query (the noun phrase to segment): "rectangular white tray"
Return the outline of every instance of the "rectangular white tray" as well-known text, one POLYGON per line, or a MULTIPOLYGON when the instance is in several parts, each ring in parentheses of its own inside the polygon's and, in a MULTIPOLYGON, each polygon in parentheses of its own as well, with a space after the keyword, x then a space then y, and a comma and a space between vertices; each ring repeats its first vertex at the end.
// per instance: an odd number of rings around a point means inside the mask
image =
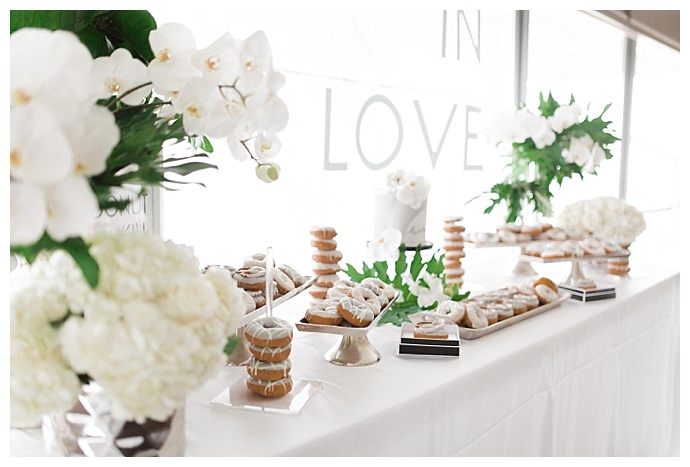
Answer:
POLYGON ((463 327, 459 327, 458 331, 461 338, 469 340, 476 339, 513 325, 520 322, 560 306, 564 302, 569 299, 571 294, 566 292, 560 291, 558 299, 548 304, 542 305, 529 311, 523 313, 501 321, 483 328, 475 329, 463 327))

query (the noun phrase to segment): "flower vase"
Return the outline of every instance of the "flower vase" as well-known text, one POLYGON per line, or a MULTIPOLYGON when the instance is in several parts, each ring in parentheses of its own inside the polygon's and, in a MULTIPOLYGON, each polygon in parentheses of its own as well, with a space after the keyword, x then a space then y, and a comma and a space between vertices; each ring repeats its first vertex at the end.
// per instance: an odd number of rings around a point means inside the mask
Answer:
POLYGON ((113 402, 103 393, 102 388, 93 382, 84 386, 78 397, 78 402, 68 412, 44 417, 42 426, 44 441, 48 455, 56 457, 179 457, 184 456, 185 440, 185 408, 178 409, 167 420, 157 421, 148 419, 143 423, 119 419, 112 413, 113 402))

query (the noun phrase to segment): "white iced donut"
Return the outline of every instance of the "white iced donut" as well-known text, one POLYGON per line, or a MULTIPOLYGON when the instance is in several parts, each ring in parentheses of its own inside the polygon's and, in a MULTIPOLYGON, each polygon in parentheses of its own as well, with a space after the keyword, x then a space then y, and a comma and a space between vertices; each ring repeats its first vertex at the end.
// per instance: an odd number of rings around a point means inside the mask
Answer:
POLYGON ((446 316, 450 319, 457 324, 461 324, 465 317, 466 311, 465 305, 461 302, 450 300, 446 300, 441 302, 435 311, 435 313, 446 316))

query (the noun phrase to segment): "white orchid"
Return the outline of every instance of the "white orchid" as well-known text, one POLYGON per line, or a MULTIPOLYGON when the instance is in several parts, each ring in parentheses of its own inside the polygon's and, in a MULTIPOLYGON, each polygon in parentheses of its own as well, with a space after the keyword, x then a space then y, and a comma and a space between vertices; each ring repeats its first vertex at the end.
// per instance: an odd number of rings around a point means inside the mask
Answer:
POLYGON ((396 193, 397 200, 404 204, 408 205, 413 209, 418 209, 428 197, 430 190, 430 182, 424 176, 414 176, 407 179, 407 180, 396 193))
POLYGON ((442 278, 435 276, 431 276, 428 272, 424 271, 417 279, 417 281, 413 280, 411 275, 407 274, 403 276, 403 279, 408 286, 411 293, 417 296, 417 303, 420 308, 428 308, 449 298, 444 292, 444 288, 442 278))
POLYGON ((164 96, 170 96, 178 92, 188 79, 200 75, 201 71, 193 66, 192 61, 193 55, 196 51, 196 40, 193 34, 186 26, 176 23, 165 23, 149 34, 149 42, 155 57, 148 66, 148 75, 156 92, 164 96))
POLYGON ((95 97, 101 99, 107 98, 114 95, 121 96, 123 102, 131 106, 141 104, 151 91, 151 85, 142 86, 147 82, 147 67, 139 60, 135 59, 127 49, 115 49, 109 57, 97 57, 92 64, 91 79, 95 97))
POLYGON ((555 110, 553 115, 547 119, 550 126, 554 132, 559 133, 573 125, 579 121, 581 110, 577 104, 573 103, 574 104, 560 106, 555 110))
POLYGON ((367 243, 367 253, 375 261, 379 261, 394 260, 398 258, 400 246, 402 241, 402 233, 397 229, 391 229, 384 229, 375 239, 367 243))

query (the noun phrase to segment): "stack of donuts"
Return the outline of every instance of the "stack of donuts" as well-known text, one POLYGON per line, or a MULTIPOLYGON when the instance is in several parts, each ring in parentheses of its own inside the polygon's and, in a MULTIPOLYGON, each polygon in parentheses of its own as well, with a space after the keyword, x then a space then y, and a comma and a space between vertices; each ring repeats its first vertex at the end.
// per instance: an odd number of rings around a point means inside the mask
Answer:
POLYGON ((311 324, 317 324, 338 326, 367 327, 394 298, 396 293, 394 288, 377 278, 365 278, 359 283, 348 280, 338 280, 327 291, 325 299, 314 302, 306 311, 304 321, 311 324))
POLYGON ((271 316, 265 316, 251 321, 245 326, 244 335, 249 345, 248 349, 252 356, 245 367, 249 376, 246 383, 248 390, 263 396, 275 398, 284 396, 292 390, 293 382, 290 375, 291 363, 289 356, 291 352, 291 343, 293 335, 293 329, 291 324, 279 318, 271 316))
POLYGON ((343 256, 341 252, 337 249, 337 242, 335 239, 337 232, 333 227, 327 226, 315 226, 310 229, 311 239, 311 245, 314 249, 312 253, 312 258, 313 262, 312 269, 315 275, 315 280, 313 285, 309 288, 309 292, 316 302, 325 300, 327 292, 339 279, 338 272, 342 271, 339 262, 343 256))
POLYGON ((556 301, 559 297, 559 288, 551 279, 545 277, 541 277, 533 281, 519 286, 511 286, 485 292, 462 301, 446 300, 440 303, 436 309, 430 312, 444 316, 448 318, 459 326, 474 329, 480 329, 521 314, 539 307, 556 301))
MULTIPOLYGON (((262 253, 256 253, 245 258, 242 265, 238 268, 225 265, 208 265, 201 272, 205 272, 212 268, 222 268, 228 270, 237 284, 243 291, 243 298, 246 306, 245 314, 266 305, 266 255, 262 253)), ((273 300, 301 286, 306 282, 306 278, 293 268, 285 263, 276 267, 272 265, 273 300)))
POLYGON ((444 219, 444 224, 443 228, 444 234, 444 239, 443 248, 445 253, 443 261, 444 265, 447 287, 451 287, 456 283, 458 287, 462 287, 464 280, 464 275, 465 271, 462 267, 462 258, 465 258, 463 233, 465 232, 465 227, 459 223, 464 219, 460 216, 448 217, 444 219))

